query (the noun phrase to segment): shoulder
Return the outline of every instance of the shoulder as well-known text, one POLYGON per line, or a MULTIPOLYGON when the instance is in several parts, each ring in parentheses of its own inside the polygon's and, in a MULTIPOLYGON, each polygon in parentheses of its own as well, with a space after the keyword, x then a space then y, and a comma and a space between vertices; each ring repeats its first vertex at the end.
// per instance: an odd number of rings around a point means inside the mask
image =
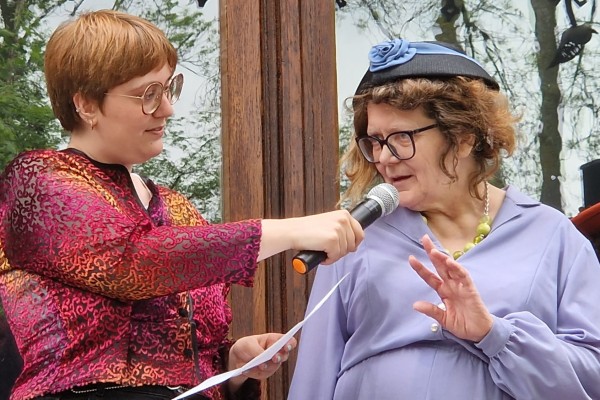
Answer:
POLYGON ((23 152, 16 156, 7 166, 5 170, 7 172, 15 170, 20 171, 24 170, 34 172, 50 168, 55 169, 64 166, 70 167, 76 164, 89 164, 89 160, 86 158, 76 153, 64 150, 40 149, 38 150, 32 150, 23 152))
POLYGON ((4 170, 0 179, 3 185, 13 182, 17 182, 32 179, 38 179, 47 170, 55 168, 58 164, 62 163, 60 152, 55 150, 31 150, 19 154, 11 161, 7 165, 4 170))
POLYGON ((60 152, 55 150, 29 150, 31 151, 26 151, 19 154, 7 165, 6 170, 16 169, 29 166, 43 165, 59 158, 60 152))
POLYGON ((505 216, 515 216, 519 223, 512 226, 517 230, 521 230, 530 232, 535 229, 537 240, 554 238, 562 241, 564 246, 566 241, 572 241, 578 245, 588 242, 570 219, 561 211, 531 198, 514 187, 508 187, 505 201, 506 211, 505 216))
POLYGON ((53 182, 67 180, 77 177, 80 179, 84 175, 88 180, 90 174, 95 175, 101 172, 101 169, 95 167, 91 160, 78 152, 74 152, 69 149, 61 150, 46 150, 32 150, 21 153, 14 158, 6 167, 2 176, 4 183, 9 182, 18 182, 25 181, 40 182, 49 180, 53 182))
POLYGON ((519 209, 524 215, 533 217, 534 218, 544 218, 556 222, 570 222, 569 220, 563 212, 534 199, 513 186, 509 186, 506 190, 505 204, 519 209))

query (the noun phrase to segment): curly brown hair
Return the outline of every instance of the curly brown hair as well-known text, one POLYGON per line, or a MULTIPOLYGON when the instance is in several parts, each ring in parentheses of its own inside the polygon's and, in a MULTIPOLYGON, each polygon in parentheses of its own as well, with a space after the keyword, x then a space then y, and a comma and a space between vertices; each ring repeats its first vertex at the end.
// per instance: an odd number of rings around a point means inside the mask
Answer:
MULTIPOLYGON (((514 150, 516 142, 516 132, 515 125, 519 118, 511 113, 506 96, 487 86, 483 81, 462 77, 434 80, 421 78, 405 79, 367 88, 352 98, 352 105, 354 116, 354 133, 350 145, 339 163, 350 183, 340 202, 348 201, 353 204, 360 201, 367 189, 382 180, 374 164, 367 161, 362 155, 355 142, 354 138, 367 135, 368 116, 367 109, 368 104, 387 104, 401 110, 423 109, 427 117, 434 119, 445 136, 447 144, 438 161, 441 170, 454 182, 458 179, 454 169, 448 170, 445 161, 449 155, 456 151, 461 140, 471 136, 475 139, 472 154, 478 167, 469 178, 469 186, 473 196, 480 197, 476 189, 478 184, 494 175, 500 166, 502 157, 511 155, 514 150)), ((455 155, 453 166, 458 161, 455 155)))

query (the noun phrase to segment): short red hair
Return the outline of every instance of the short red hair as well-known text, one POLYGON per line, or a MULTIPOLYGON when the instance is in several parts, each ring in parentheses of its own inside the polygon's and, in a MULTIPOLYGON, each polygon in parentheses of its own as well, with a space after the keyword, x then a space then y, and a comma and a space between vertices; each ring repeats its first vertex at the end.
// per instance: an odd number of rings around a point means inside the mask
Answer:
POLYGON ((106 91, 135 77, 142 76, 167 64, 174 70, 177 63, 177 52, 162 30, 145 19, 118 11, 108 10, 101 10, 82 14, 77 19, 63 23, 53 33, 47 45, 45 53, 45 73, 48 93, 54 113, 65 130, 72 131, 81 121, 73 103, 73 97, 77 92, 89 99, 97 101, 101 107, 106 91))

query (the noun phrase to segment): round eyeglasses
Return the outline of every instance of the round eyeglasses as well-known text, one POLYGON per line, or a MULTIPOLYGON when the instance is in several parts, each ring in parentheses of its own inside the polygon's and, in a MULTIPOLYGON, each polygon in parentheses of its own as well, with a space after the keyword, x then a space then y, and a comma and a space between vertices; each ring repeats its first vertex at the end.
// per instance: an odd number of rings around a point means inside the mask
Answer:
POLYGON ((183 84, 183 74, 174 75, 166 86, 158 82, 154 82, 148 85, 141 96, 136 96, 113 93, 105 93, 105 95, 111 95, 139 99, 142 101, 142 110, 144 114, 149 115, 154 113, 160 106, 163 98, 163 93, 171 104, 175 104, 180 96, 183 84))
POLYGON ((438 126, 437 123, 425 127, 409 131, 400 131, 389 134, 385 139, 381 139, 374 136, 360 136, 355 138, 357 144, 361 152, 367 161, 373 163, 378 162, 383 146, 386 145, 393 156, 400 160, 407 160, 414 157, 416 150, 413 136, 418 133, 432 129, 438 126))

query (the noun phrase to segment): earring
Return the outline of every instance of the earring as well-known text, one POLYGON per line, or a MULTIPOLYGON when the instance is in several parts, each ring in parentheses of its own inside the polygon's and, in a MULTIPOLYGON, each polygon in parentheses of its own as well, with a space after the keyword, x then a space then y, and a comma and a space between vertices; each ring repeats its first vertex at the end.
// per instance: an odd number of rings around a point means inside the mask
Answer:
POLYGON ((491 149, 495 148, 494 147, 494 142, 493 133, 492 129, 488 129, 488 131, 486 137, 486 141, 490 148, 491 149))
POLYGON ((91 119, 87 122, 90 124, 92 130, 94 130, 96 123, 94 120, 95 119, 91 119))

